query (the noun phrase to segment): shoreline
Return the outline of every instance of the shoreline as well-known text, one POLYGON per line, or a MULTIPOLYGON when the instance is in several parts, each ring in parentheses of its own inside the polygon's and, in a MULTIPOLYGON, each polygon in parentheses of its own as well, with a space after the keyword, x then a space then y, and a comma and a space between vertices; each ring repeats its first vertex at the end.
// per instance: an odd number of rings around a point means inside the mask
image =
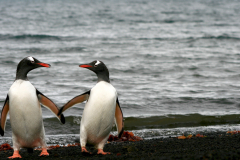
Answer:
MULTIPOLYGON (((207 133, 202 136, 192 135, 185 139, 180 139, 177 137, 160 138, 154 139, 150 139, 139 141, 134 142, 130 141, 120 142, 115 142, 107 143, 104 148, 104 152, 111 152, 111 155, 97 155, 97 150, 91 146, 87 146, 87 148, 92 154, 81 153, 81 149, 80 146, 60 147, 48 150, 50 155, 47 157, 39 157, 40 151, 35 149, 33 153, 28 153, 26 149, 21 149, 20 153, 23 159, 44 159, 48 160, 53 159, 87 159, 89 160, 98 159, 160 159, 164 160, 171 159, 194 159, 198 160, 207 159, 240 159, 240 133, 213 132, 215 133, 207 133)), ((13 154, 13 150, 8 150, 4 151, 0 151, 0 159, 6 159, 13 154)))

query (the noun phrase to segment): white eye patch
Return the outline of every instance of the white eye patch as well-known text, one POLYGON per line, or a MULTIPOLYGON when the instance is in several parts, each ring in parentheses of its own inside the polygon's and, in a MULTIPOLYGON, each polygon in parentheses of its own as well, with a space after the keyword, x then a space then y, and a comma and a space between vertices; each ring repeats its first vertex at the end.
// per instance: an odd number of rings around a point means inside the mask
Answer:
POLYGON ((95 66, 99 65, 101 62, 97 60, 97 63, 96 61, 95 66))
POLYGON ((34 61, 33 57, 28 57, 28 58, 31 62, 35 62, 34 61))

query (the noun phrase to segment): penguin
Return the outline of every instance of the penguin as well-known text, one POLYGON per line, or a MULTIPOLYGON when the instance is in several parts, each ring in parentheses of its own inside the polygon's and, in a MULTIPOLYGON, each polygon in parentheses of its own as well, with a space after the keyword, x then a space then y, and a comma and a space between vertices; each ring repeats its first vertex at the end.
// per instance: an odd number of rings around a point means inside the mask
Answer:
POLYGON ((21 155, 19 153, 20 148, 27 148, 31 153, 34 147, 42 146, 42 153, 38 156, 48 156, 49 154, 47 151, 45 139, 45 132, 43 123, 42 116, 41 104, 51 110, 58 118, 64 125, 65 119, 61 113, 59 116, 57 115, 59 110, 57 106, 47 97, 35 88, 29 81, 27 76, 28 72, 34 69, 41 67, 50 67, 50 65, 42 62, 33 57, 26 57, 19 62, 16 73, 16 78, 14 82, 10 88, 8 93, 3 107, 1 112, 0 127, 0 132, 1 136, 5 136, 4 135, 6 120, 8 112, 10 116, 10 122, 12 130, 12 136, 13 146, 14 152, 12 156, 7 158, 21 158, 21 155))
POLYGON ((103 154, 101 155, 110 154, 109 152, 104 152, 103 150, 105 143, 106 143, 113 125, 115 119, 118 132, 118 137, 122 137, 121 136, 124 130, 123 114, 120 106, 118 98, 116 89, 111 85, 109 77, 109 72, 105 64, 102 61, 96 60, 88 64, 82 64, 78 67, 87 68, 97 74, 98 80, 97 84, 90 90, 80 95, 75 97, 68 102, 62 107, 60 109, 58 115, 59 115, 66 110, 76 104, 82 102, 87 101, 85 105, 81 121, 80 128, 80 137, 81 151, 89 153, 86 148, 87 143, 94 145, 98 150, 97 154, 103 154))

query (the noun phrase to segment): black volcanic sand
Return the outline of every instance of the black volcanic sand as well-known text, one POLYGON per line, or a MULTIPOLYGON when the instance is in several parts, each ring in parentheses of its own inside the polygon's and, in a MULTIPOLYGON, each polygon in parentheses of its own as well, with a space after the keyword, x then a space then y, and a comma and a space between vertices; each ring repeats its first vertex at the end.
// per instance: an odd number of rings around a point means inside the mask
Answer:
MULTIPOLYGON (((209 160, 214 159, 218 160, 223 159, 232 159, 230 160, 240 159, 240 134, 232 134, 220 133, 208 133, 203 135, 207 136, 203 138, 199 137, 193 137, 189 139, 178 139, 175 137, 153 139, 149 140, 145 140, 137 142, 115 142, 109 143, 105 145, 104 151, 113 153, 109 155, 96 155, 97 151, 92 147, 86 147, 90 151, 94 153, 90 154, 86 154, 81 153, 80 147, 62 147, 54 149, 48 150, 50 156, 46 157, 39 157, 40 151, 36 150, 32 153, 28 153, 26 149, 22 149, 20 153, 23 159, 64 159, 69 160, 82 159, 86 159, 90 160, 95 159, 156 159, 162 159, 166 160, 173 159, 184 159, 209 160)), ((7 157, 11 156, 13 152, 11 149, 7 151, 0 151, 0 159, 7 159, 7 157)))

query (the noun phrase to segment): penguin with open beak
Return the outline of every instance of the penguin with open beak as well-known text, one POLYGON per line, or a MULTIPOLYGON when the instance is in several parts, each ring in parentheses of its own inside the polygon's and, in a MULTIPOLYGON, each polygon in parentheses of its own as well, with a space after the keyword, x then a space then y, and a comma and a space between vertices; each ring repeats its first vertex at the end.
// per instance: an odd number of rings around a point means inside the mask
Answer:
POLYGON ((59 115, 66 110, 76 104, 87 100, 83 113, 80 126, 80 138, 81 148, 82 152, 88 152, 86 148, 86 144, 89 143, 95 145, 98 150, 98 154, 111 154, 108 152, 104 152, 103 149, 104 146, 107 141, 108 137, 113 125, 115 119, 118 132, 118 136, 121 137, 123 130, 124 125, 123 118, 123 114, 118 100, 117 93, 116 89, 110 84, 109 72, 105 64, 101 61, 96 60, 88 64, 82 64, 78 66, 89 69, 97 74, 98 80, 97 84, 89 91, 78 96, 72 99, 62 107, 59 111, 59 115))
POLYGON ((13 146, 14 152, 12 156, 8 158, 21 158, 21 155, 19 153, 20 148, 27 148, 29 152, 33 152, 33 148, 39 146, 43 147, 40 156, 48 156, 49 154, 46 148, 45 136, 45 132, 43 123, 42 116, 41 104, 51 110, 58 118, 64 125, 65 119, 61 113, 59 116, 57 115, 59 110, 57 106, 47 97, 36 89, 29 81, 27 77, 28 72, 34 69, 41 67, 50 67, 50 65, 45 63, 41 62, 35 58, 31 57, 26 57, 19 62, 16 73, 16 78, 14 82, 10 88, 5 101, 4 105, 2 109, 0 123, 0 133, 3 137, 4 134, 6 121, 8 111, 10 116, 10 122, 12 130, 12 136, 13 146))

